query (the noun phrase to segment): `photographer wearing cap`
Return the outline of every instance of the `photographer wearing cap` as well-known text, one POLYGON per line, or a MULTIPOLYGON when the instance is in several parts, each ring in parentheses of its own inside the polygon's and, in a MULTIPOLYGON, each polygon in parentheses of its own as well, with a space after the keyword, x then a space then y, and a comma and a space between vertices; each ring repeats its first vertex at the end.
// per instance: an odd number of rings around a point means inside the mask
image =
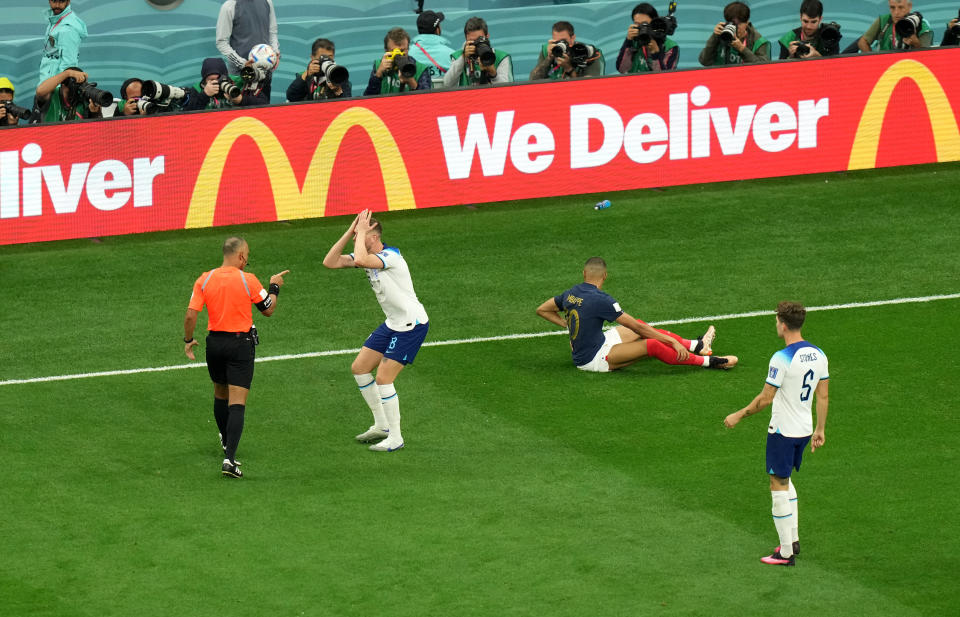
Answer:
POLYGON ((507 52, 494 49, 490 41, 487 23, 481 17, 470 17, 464 27, 465 42, 462 51, 456 51, 451 56, 452 61, 448 71, 444 76, 444 86, 448 88, 453 87, 492 83, 508 83, 513 81, 512 59, 507 52))
POLYGON ((31 114, 30 110, 15 105, 13 101, 15 90, 14 86, 8 78, 4 77, 0 77, 0 128, 12 126, 17 126, 20 120, 25 120, 29 121, 31 114))
POLYGON ((907 50, 932 47, 933 32, 927 20, 918 12, 913 12, 912 0, 889 0, 889 14, 879 16, 856 42, 861 52, 871 52, 873 43, 877 42, 877 51, 900 50, 907 50))
POLYGON ((676 21, 671 14, 675 7, 675 3, 671 3, 671 11, 667 18, 660 18, 656 9, 650 3, 642 3, 635 6, 631 12, 632 24, 628 27, 628 32, 619 52, 616 64, 619 73, 625 74, 668 71, 676 68, 679 57, 679 47, 668 35, 676 29, 676 21))
POLYGON ((823 6, 820 0, 803 0, 800 8, 801 26, 789 32, 779 39, 780 49, 779 59, 830 56, 839 54, 839 42, 842 37, 839 24, 832 22, 826 24, 822 23, 823 6))
POLYGON ((418 35, 411 41, 410 52, 411 57, 422 63, 433 67, 435 74, 441 76, 446 73, 449 68, 451 55, 455 52, 448 39, 442 36, 440 24, 444 19, 443 12, 424 11, 418 15, 417 22, 418 35))
POLYGON ((324 100, 334 98, 348 98, 352 96, 352 87, 347 69, 334 63, 335 51, 335 46, 333 41, 323 38, 318 38, 312 43, 311 58, 305 71, 296 75, 286 92, 286 98, 288 102, 294 102, 308 100, 324 100))
POLYGON ((595 46, 576 41, 573 24, 566 21, 559 21, 552 26, 551 39, 542 46, 537 64, 528 77, 532 80, 552 79, 556 80, 587 76, 599 76, 604 74, 605 63, 601 50, 595 46))
POLYGON ((432 83, 431 76, 427 66, 409 56, 410 37, 404 29, 398 27, 389 30, 384 39, 384 48, 385 52, 381 58, 375 61, 367 86, 363 94, 365 96, 380 94, 396 93, 414 90, 430 90, 432 83))
POLYGON ((87 74, 78 68, 72 67, 40 83, 36 89, 35 100, 35 108, 39 110, 39 122, 53 122, 102 117, 101 107, 112 104, 113 95, 97 88, 95 83, 89 82, 87 74))
POLYGON ((82 42, 88 35, 87 28, 83 20, 78 17, 72 7, 69 0, 49 0, 49 10, 44 12, 47 23, 39 68, 39 81, 43 81, 60 73, 68 68, 79 64, 79 49, 82 42))
POLYGON ((716 25, 704 48, 700 53, 698 58, 701 65, 710 66, 765 62, 770 60, 770 43, 750 24, 750 8, 742 2, 736 1, 724 6, 724 21, 716 25))
POLYGON ((200 84, 185 89, 185 95, 181 109, 185 111, 204 109, 216 109, 240 106, 262 105, 267 104, 267 100, 262 94, 258 95, 244 89, 245 84, 241 77, 228 75, 227 66, 222 58, 206 58, 202 63, 200 84))

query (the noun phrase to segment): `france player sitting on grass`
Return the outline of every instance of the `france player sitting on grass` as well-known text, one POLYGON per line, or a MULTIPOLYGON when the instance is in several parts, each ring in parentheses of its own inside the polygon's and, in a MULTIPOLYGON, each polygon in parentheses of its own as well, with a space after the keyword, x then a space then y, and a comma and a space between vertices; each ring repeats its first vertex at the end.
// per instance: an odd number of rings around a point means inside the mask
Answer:
POLYGON ((581 370, 596 372, 607 372, 628 366, 646 356, 652 356, 668 364, 679 364, 728 369, 736 365, 739 359, 735 356, 712 357, 712 344, 716 335, 715 328, 711 325, 701 338, 689 340, 667 330, 657 329, 623 312, 616 300, 601 290, 607 276, 606 262, 600 257, 591 257, 585 264, 583 272, 584 282, 542 303, 536 311, 539 316, 557 325, 568 329, 574 364, 581 370), (609 321, 620 325, 604 332, 601 326, 609 321))

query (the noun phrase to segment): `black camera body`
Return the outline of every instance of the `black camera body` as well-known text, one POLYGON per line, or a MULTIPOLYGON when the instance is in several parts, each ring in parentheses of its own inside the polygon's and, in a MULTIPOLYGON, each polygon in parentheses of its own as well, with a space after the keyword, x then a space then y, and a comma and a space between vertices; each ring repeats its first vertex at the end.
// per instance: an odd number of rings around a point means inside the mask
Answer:
POLYGON ((737 36, 737 24, 730 22, 726 22, 723 27, 719 35, 720 41, 725 44, 729 45, 737 36))
MULTIPOLYGON (((339 86, 349 79, 349 71, 344 67, 336 64, 333 59, 327 56, 320 56, 318 60, 320 73, 327 82, 333 85, 339 86)), ((414 69, 413 74, 415 74, 415 62, 414 69)))
POLYGON ((903 38, 909 38, 918 32, 921 28, 923 17, 921 13, 915 11, 908 14, 895 24, 895 28, 896 34, 903 38))
POLYGON ((32 110, 19 106, 10 101, 0 102, 0 107, 5 107, 7 115, 15 117, 21 120, 25 120, 30 121, 32 117, 32 110))
POLYGON ((241 77, 245 83, 257 83, 266 81, 269 74, 268 70, 258 64, 244 65, 240 70, 241 77))
POLYGON ((559 58, 564 55, 568 55, 573 66, 582 69, 588 64, 589 59, 593 57, 596 53, 596 48, 592 45, 578 42, 571 44, 565 40, 560 40, 555 43, 551 50, 551 55, 555 58, 559 58))
POLYGON ((841 34, 840 32, 841 26, 836 22, 828 22, 830 23, 821 24, 819 31, 819 35, 822 41, 827 44, 835 44, 839 42, 841 38, 841 34))
POLYGON ((101 107, 112 105, 114 97, 109 91, 98 89, 96 82, 88 82, 78 83, 75 78, 69 77, 62 82, 61 87, 66 86, 70 93, 74 106, 80 105, 81 103, 92 102, 101 107))
POLYGON ((678 4, 674 1, 668 5, 668 14, 665 16, 658 16, 647 23, 637 24, 633 26, 637 31, 638 35, 635 41, 635 46, 646 46, 652 41, 656 41, 659 45, 663 45, 666 37, 672 35, 676 31, 677 25, 675 13, 678 4))
POLYGON ((220 85, 220 92, 230 99, 232 99, 242 95, 242 90, 229 76, 220 76, 218 81, 220 85))
POLYGON ((496 60, 496 56, 488 38, 483 36, 477 38, 473 41, 474 51, 472 58, 478 60, 482 66, 488 67, 493 65, 496 60))

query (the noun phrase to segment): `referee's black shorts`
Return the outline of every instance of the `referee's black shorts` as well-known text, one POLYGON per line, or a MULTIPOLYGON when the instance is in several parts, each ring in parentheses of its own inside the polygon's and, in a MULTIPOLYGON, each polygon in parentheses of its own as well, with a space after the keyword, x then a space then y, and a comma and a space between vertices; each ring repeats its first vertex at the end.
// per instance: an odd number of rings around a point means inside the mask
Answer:
POLYGON ((255 343, 251 334, 245 332, 240 334, 210 331, 206 339, 206 358, 208 371, 211 379, 214 383, 231 385, 249 389, 251 385, 254 371, 255 349, 255 343))

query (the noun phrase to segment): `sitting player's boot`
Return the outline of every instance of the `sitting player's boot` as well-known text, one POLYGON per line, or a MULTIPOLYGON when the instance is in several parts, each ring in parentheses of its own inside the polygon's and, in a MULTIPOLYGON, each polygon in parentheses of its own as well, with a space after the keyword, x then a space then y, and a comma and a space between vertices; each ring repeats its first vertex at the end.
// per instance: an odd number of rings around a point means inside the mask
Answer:
POLYGON ((375 426, 372 426, 366 431, 356 436, 355 439, 360 442, 368 442, 377 441, 385 439, 389 436, 389 429, 379 428, 375 426))
POLYGON ((404 447, 404 443, 402 440, 388 438, 368 447, 371 451, 388 452, 392 452, 400 449, 404 447))
POLYGON ((734 356, 709 356, 709 360, 707 368, 714 369, 721 369, 728 370, 734 367, 738 362, 738 357, 734 356))
POLYGON ((699 355, 708 356, 712 355, 712 345, 716 337, 716 331, 714 326, 710 325, 705 333, 698 339, 698 343, 693 352, 699 355))
MULTIPOLYGON (((796 556, 799 554, 800 550, 800 546, 799 541, 792 542, 793 555, 796 556)), ((780 545, 779 547, 778 545, 774 551, 779 553, 780 549, 780 545)))
POLYGON ((762 562, 769 565, 791 566, 795 566, 795 556, 785 557, 781 555, 779 549, 770 555, 760 558, 762 562))
POLYGON ((241 478, 243 477, 242 471, 238 468, 240 464, 236 461, 231 461, 228 459, 224 459, 222 466, 222 474, 224 477, 241 478))

